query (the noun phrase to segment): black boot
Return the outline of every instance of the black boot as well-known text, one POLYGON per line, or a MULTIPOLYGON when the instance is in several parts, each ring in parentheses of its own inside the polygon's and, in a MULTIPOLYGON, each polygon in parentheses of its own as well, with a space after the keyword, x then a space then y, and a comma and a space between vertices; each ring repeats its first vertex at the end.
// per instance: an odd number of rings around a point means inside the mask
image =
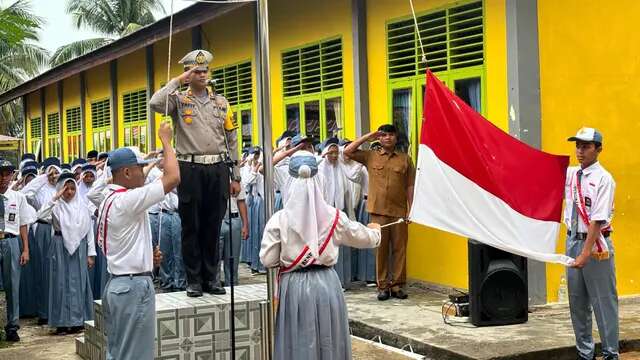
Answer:
POLYGON ((17 332, 17 330, 7 330, 6 333, 6 341, 11 342, 19 342, 20 340, 20 338, 17 332))
POLYGON ((188 297, 200 297, 203 295, 202 288, 200 284, 188 284, 187 287, 186 292, 188 297))

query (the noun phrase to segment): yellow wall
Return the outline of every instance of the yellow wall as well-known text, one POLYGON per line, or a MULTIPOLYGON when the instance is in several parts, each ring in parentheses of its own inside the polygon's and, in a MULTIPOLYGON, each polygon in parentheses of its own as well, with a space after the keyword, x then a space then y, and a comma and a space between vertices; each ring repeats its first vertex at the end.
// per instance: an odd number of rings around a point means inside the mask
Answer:
POLYGON ((351 2, 347 0, 329 0, 313 2, 284 0, 274 0, 269 3, 270 48, 272 119, 273 139, 277 138, 283 131, 285 127, 282 82, 282 51, 337 36, 342 36, 343 58, 343 80, 344 96, 343 101, 344 107, 345 137, 354 138, 355 134, 355 127, 353 60, 352 51, 351 2))
POLYGON ((96 67, 86 71, 86 102, 85 107, 86 121, 85 125, 87 130, 85 148, 88 151, 93 149, 93 137, 91 113, 91 101, 102 100, 110 98, 110 68, 108 63, 96 67))
POLYGON ((77 75, 63 80, 63 114, 61 114, 61 124, 65 138, 62 140, 64 144, 63 151, 63 158, 68 159, 69 150, 68 147, 66 137, 67 132, 66 128, 67 120, 66 114, 66 110, 70 108, 76 107, 80 105, 80 84, 79 75, 77 75))
MULTIPOLYGON (((541 83, 542 127, 542 139, 543 149, 548 152, 572 155, 572 163, 576 164, 573 145, 565 140, 583 126, 597 127, 604 134, 604 149, 600 160, 617 182, 613 239, 615 250, 618 290, 620 294, 640 294, 640 274, 637 269, 640 262, 640 224, 637 220, 640 208, 640 159, 634 149, 640 125, 636 115, 640 112, 640 89, 637 85, 637 80, 640 76, 640 65, 637 54, 637 47, 628 45, 640 43, 640 33, 628 30, 634 27, 636 20, 628 15, 640 12, 640 2, 633 0, 621 0, 604 12, 600 2, 594 1, 566 0, 562 1, 544 0, 538 2, 541 83)), ((563 270, 560 266, 548 265, 548 296, 550 300, 556 299, 559 280, 563 270)), ((564 252, 564 236, 559 236, 558 251, 564 252)))
MULTIPOLYGON (((410 225, 409 230, 409 243, 407 255, 407 269, 408 277, 442 285, 460 288, 468 288, 467 239, 418 225, 410 225)), ((386 23, 390 20, 411 15, 411 9, 408 1, 382 0, 368 0, 367 5, 367 28, 368 36, 367 43, 371 128, 374 129, 383 124, 389 122, 389 95, 387 81, 386 23)), ((506 28, 505 2, 498 0, 485 0, 484 5, 485 29, 485 56, 487 103, 487 113, 490 120, 503 129, 507 129, 506 28)), ((416 0, 414 4, 416 12, 423 12, 457 5, 460 1, 444 0, 416 0)))
MULTIPOLYGON (((187 30, 173 35, 172 40, 172 54, 170 76, 172 78, 177 76, 184 72, 183 66, 177 62, 191 50, 191 30, 187 30)), ((161 85, 167 83, 167 71, 168 39, 164 39, 154 44, 154 80, 155 90, 160 89, 161 85)), ((163 114, 155 113, 155 127, 157 130, 162 118, 163 114)), ((155 133, 156 144, 160 145, 160 140, 155 133)), ((147 79, 145 74, 143 78, 147 79)))
MULTIPOLYGON (((48 139, 48 122, 46 119, 47 115, 54 113, 58 113, 59 110, 58 105, 58 100, 57 83, 47 86, 45 92, 45 115, 43 118, 43 133, 46 134, 44 138, 48 139)), ((51 156, 49 151, 48 140, 43 144, 45 151, 45 157, 51 156)))
POLYGON ((145 48, 119 58, 117 66, 117 88, 118 114, 117 118, 118 124, 118 145, 124 146, 124 118, 123 95, 128 92, 142 90, 146 90, 147 85, 146 74, 146 63, 145 48))
MULTIPOLYGON (((255 9, 251 6, 245 6, 228 13, 223 17, 202 25, 202 35, 203 48, 212 52, 213 56, 213 62, 210 66, 210 69, 237 63, 244 62, 250 59, 252 67, 253 100, 252 111, 252 140, 255 145, 258 141, 259 125, 257 115, 257 82, 254 37, 255 9), (234 29, 234 31, 220 31, 223 29, 234 29)), ((239 137, 238 142, 238 147, 243 145, 239 137)), ((239 123, 241 119, 238 118, 239 123)))

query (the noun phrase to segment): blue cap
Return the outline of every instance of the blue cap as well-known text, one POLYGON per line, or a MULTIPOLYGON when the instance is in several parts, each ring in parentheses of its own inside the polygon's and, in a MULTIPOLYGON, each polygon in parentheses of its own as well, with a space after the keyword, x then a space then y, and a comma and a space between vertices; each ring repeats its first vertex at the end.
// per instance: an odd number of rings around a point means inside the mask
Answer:
POLYGON ((302 177, 311 177, 316 175, 318 171, 318 166, 317 161, 315 157, 311 155, 307 155, 297 156, 293 155, 289 162, 289 174, 293 177, 297 178, 302 177), (309 173, 305 176, 301 176, 300 168, 304 166, 308 167, 309 173))
POLYGON ((51 166, 55 166, 59 168, 60 168, 60 161, 58 158, 54 157, 48 157, 50 158, 46 158, 42 163, 42 166, 45 170, 51 166))
POLYGON ((86 160, 82 158, 77 158, 79 159, 75 159, 71 164, 72 168, 73 167, 77 165, 82 165, 88 162, 86 160))
POLYGON ((61 164, 60 169, 61 167, 62 172, 71 172, 71 166, 72 165, 64 163, 66 164, 61 164))
POLYGON ((139 165, 137 166, 142 166, 146 165, 155 161, 154 159, 145 160, 135 154, 133 150, 126 147, 117 149, 111 152, 108 157, 108 164, 112 171, 115 171, 123 167, 132 166, 139 165))
POLYGON ((58 184, 63 184, 67 181, 71 180, 75 180, 75 177, 73 173, 69 172, 63 172, 58 178, 56 182, 58 184))
POLYGON ((28 161, 24 162, 21 172, 22 175, 27 175, 25 174, 29 173, 37 174, 38 163, 35 161, 28 161))
POLYGON ((276 139, 278 143, 280 141, 283 139, 288 138, 292 138, 297 134, 294 132, 289 130, 286 130, 276 139))
POLYGON ((575 136, 568 138, 568 141, 575 141, 594 142, 602 144, 603 142, 603 137, 601 133, 596 129, 587 127, 584 127, 579 130, 575 136))
POLYGON ((0 158, 0 170, 7 170, 14 171, 15 169, 15 167, 10 161, 0 158))
POLYGON ((291 143, 292 147, 295 147, 304 142, 310 142, 310 144, 313 140, 313 138, 308 136, 304 136, 300 134, 296 134, 292 139, 291 143))
POLYGON ((101 153, 99 153, 97 157, 98 161, 99 160, 107 159, 109 156, 109 154, 105 152, 101 153))
POLYGON ((98 151, 94 150, 92 150, 87 153, 87 158, 97 158, 98 156, 98 151))
POLYGON ((87 163, 83 165, 82 166, 82 170, 83 172, 88 171, 95 171, 97 170, 96 166, 92 164, 87 163))
POLYGON ((21 158, 21 161, 27 160, 28 159, 36 161, 36 156, 34 154, 30 153, 24 153, 21 158))
POLYGON ((327 138, 321 145, 321 147, 322 151, 323 151, 332 145, 336 145, 339 146, 339 142, 338 138, 334 137, 329 137, 331 138, 327 138))

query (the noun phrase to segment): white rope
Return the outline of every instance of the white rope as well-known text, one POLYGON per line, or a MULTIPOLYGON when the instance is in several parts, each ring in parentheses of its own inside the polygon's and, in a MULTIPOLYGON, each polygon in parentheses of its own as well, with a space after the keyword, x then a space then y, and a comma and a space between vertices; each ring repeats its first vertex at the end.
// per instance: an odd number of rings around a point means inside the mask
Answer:
POLYGON ((412 0, 409 0, 412 13, 414 22, 419 43, 422 55, 422 59, 421 57, 422 62, 426 64, 427 63, 427 59, 420 33, 420 32, 414 7, 413 2, 412 0))
MULTIPOLYGON (((169 37, 168 40, 168 50, 167 71, 167 75, 166 84, 168 84, 171 78, 170 77, 171 64, 172 46, 173 23, 174 7, 174 0, 171 0, 170 11, 169 37)), ((168 116, 169 97, 169 93, 167 93, 165 101, 165 108, 164 117, 168 116)))

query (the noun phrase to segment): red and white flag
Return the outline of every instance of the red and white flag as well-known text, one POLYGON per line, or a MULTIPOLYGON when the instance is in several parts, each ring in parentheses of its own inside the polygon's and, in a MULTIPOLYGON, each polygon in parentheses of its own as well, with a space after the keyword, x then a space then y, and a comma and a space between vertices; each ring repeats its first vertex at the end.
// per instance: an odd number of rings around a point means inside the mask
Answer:
POLYGON ((540 261, 571 264, 574 260, 564 255, 555 253, 557 237, 560 225, 568 156, 552 155, 535 149, 504 132, 484 118, 442 84, 431 72, 427 70, 427 82, 424 109, 425 118, 423 123, 418 157, 414 199, 409 218, 414 222, 467 237, 506 251, 540 261))

